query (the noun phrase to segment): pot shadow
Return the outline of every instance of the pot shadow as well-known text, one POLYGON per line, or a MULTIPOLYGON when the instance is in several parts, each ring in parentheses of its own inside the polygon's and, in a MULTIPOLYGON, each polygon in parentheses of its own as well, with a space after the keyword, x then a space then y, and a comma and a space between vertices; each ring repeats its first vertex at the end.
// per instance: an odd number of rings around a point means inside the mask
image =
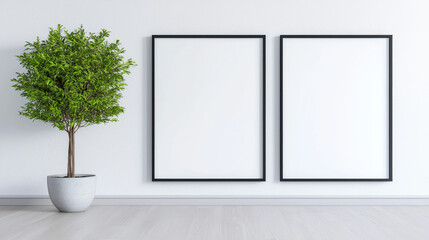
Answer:
POLYGON ((31 204, 31 201, 29 201, 27 205, 30 205, 28 206, 24 206, 28 208, 21 209, 27 212, 31 212, 46 213, 56 213, 60 214, 61 212, 54 207, 56 206, 50 205, 39 205, 31 204))
POLYGON ((18 211, 32 212, 45 213, 51 213, 60 212, 52 205, 37 205, 37 202, 33 199, 25 199, 28 200, 24 203, 27 205, 12 205, 2 206, 0 207, 2 212, 5 213, 15 213, 18 211))

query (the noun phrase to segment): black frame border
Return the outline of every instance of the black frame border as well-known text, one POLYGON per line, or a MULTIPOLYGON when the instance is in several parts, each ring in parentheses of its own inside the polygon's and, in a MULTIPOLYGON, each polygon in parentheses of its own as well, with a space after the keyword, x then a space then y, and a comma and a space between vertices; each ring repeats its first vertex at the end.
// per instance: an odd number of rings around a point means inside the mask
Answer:
POLYGON ((280 181, 285 182, 289 181, 290 182, 388 182, 393 180, 392 141, 393 136, 392 113, 393 109, 392 104, 392 93, 393 89, 392 84, 393 73, 392 69, 393 61, 392 57, 393 47, 392 48, 393 40, 393 35, 280 35, 280 181), (283 39, 286 38, 384 38, 388 39, 389 45, 389 57, 388 55, 389 68, 388 72, 389 76, 388 83, 389 83, 388 90, 388 96, 389 106, 388 105, 389 114, 388 120, 389 138, 388 143, 389 147, 388 152, 389 156, 388 163, 389 164, 388 169, 389 176, 386 178, 285 178, 283 174, 283 39))
POLYGON ((152 181, 175 182, 175 181, 188 182, 259 182, 266 181, 266 36, 264 35, 152 35, 152 181), (155 175, 155 40, 158 38, 259 38, 263 40, 262 65, 263 69, 262 84, 262 112, 263 116, 262 125, 262 132, 263 136, 262 145, 262 178, 157 178, 155 175))

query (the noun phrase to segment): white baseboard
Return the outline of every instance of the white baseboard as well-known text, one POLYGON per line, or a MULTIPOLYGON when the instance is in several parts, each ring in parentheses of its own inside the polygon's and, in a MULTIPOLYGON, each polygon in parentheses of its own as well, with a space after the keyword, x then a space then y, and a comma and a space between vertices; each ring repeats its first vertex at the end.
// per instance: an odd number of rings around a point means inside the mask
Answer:
MULTIPOLYGON (((429 196, 96 196, 92 205, 122 205, 126 206, 139 205, 227 205, 266 205, 271 206, 286 205, 347 205, 351 206, 366 205, 429 205, 429 196)), ((47 196, 0 196, 0 205, 6 206, 19 205, 53 205, 47 196)))

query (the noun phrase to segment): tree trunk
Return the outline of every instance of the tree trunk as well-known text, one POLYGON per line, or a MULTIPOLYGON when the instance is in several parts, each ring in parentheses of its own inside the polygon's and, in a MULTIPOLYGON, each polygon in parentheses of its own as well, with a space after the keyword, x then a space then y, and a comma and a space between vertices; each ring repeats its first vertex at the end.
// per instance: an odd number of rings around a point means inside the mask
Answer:
POLYGON ((68 156, 67 175, 68 178, 74 178, 75 176, 75 143, 74 136, 75 138, 75 133, 74 129, 70 129, 72 130, 68 131, 69 141, 68 156))

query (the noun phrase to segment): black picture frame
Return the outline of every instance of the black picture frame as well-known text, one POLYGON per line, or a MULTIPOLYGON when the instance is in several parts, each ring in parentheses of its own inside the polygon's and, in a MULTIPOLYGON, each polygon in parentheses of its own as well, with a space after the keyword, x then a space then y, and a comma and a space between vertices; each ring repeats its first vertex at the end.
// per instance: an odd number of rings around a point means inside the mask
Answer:
POLYGON ((392 121, 393 112, 392 103, 392 88, 393 90, 392 82, 393 74, 392 70, 393 58, 392 51, 393 53, 393 35, 280 35, 280 181, 283 182, 388 182, 393 181, 393 161, 392 140, 393 136, 392 121), (283 89, 284 85, 283 62, 283 52, 284 47, 283 44, 285 38, 384 38, 388 40, 388 91, 388 163, 388 178, 289 178, 284 176, 283 169, 284 165, 283 134, 283 120, 284 115, 283 110, 283 89))
POLYGON ((266 35, 152 35, 152 181, 155 182, 262 182, 266 180, 266 108, 266 35), (156 40, 161 38, 240 38, 258 38, 262 40, 262 70, 263 74, 262 79, 262 112, 263 116, 261 125, 262 129, 262 155, 261 162, 262 160, 261 178, 161 178, 156 176, 155 171, 156 166, 155 145, 156 134, 155 103, 155 90, 156 86, 155 65, 155 59, 156 55, 155 48, 156 40))

